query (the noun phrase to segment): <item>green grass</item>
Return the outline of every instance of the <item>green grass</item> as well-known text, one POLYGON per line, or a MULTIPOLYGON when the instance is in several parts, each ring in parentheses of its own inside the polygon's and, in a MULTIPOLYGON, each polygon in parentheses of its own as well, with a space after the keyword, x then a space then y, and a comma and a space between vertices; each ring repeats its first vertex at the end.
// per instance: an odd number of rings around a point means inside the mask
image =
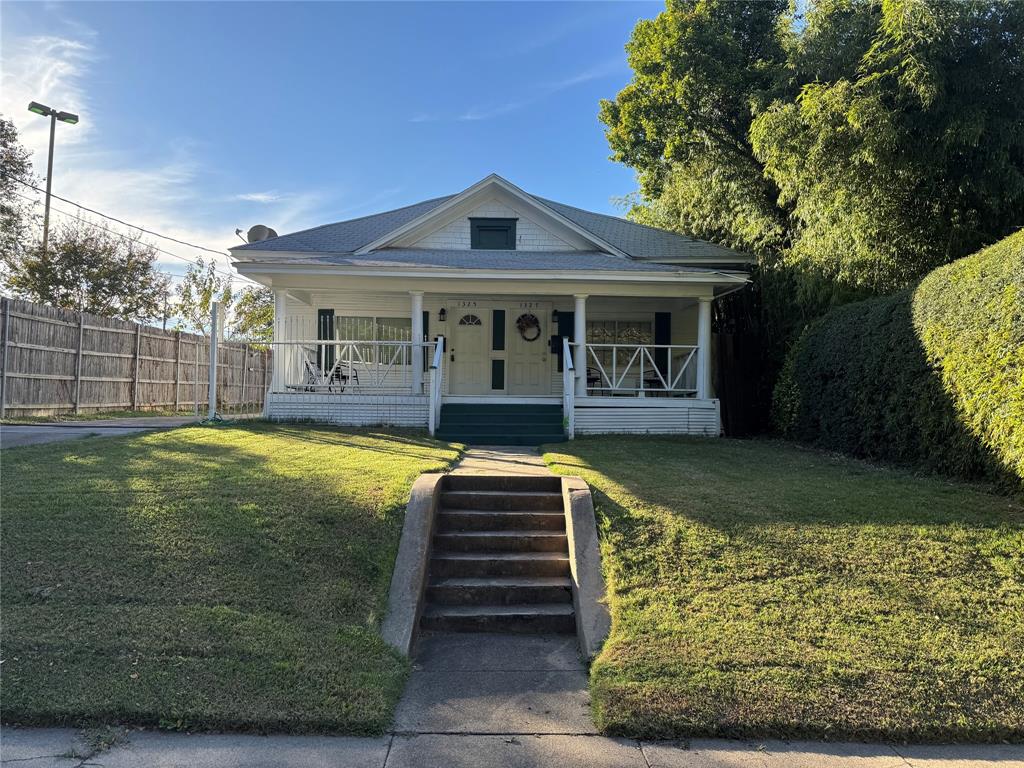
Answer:
MULTIPOLYGON (((97 421, 112 419, 165 417, 192 417, 196 415, 194 407, 177 411, 163 409, 130 411, 132 410, 96 411, 88 411, 77 414, 67 411, 45 416, 17 416, 0 419, 0 424, 16 425, 21 424, 30 425, 42 423, 97 421)), ((206 411, 204 405, 201 415, 205 416, 206 411)))
POLYGON ((611 636, 591 669, 591 693, 597 724, 608 733, 638 737, 775 736, 902 740, 1024 740, 1024 504, 976 487, 908 474, 777 442, 619 437, 584 439, 550 448, 545 458, 558 473, 581 475, 594 489, 613 622, 611 636))
POLYGON ((93 438, 2 452, 2 571, 3 721, 34 724, 132 723, 178 729, 232 729, 378 733, 387 728, 407 672, 406 663, 378 635, 409 488, 419 473, 444 469, 458 456, 455 448, 418 435, 253 423, 240 426, 187 428, 122 438, 93 438))

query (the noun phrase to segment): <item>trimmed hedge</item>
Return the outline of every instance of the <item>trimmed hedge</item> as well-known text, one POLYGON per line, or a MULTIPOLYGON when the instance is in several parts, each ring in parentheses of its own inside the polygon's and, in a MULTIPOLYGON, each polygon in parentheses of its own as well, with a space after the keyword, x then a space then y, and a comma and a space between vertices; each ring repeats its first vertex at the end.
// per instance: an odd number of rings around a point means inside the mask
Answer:
POLYGON ((774 393, 773 414, 776 425, 786 437, 863 457, 880 459, 965 478, 998 480, 1019 488, 1024 486, 1024 229, 986 249, 933 271, 913 290, 838 307, 807 328, 790 351, 774 393))

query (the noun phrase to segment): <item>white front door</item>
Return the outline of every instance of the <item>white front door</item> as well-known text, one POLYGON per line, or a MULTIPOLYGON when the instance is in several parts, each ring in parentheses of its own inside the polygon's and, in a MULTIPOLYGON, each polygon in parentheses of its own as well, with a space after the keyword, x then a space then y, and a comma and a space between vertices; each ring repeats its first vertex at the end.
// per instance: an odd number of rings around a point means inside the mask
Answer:
POLYGON ((520 302, 507 307, 507 389, 509 396, 550 395, 552 355, 549 346, 549 325, 550 307, 547 303, 535 302, 520 302))
POLYGON ((467 395, 487 394, 490 390, 489 370, 490 310, 485 308, 453 309, 454 325, 449 355, 451 369, 449 389, 450 394, 467 395))

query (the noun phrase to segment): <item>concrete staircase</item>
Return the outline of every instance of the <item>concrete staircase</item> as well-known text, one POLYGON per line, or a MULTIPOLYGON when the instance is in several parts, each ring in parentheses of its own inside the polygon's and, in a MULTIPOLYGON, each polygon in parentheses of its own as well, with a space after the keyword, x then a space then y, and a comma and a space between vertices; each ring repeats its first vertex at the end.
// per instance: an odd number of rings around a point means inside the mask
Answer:
POLYGON ((537 633, 575 633, 568 549, 560 477, 466 475, 448 475, 444 481, 433 539, 425 606, 420 622, 420 629, 438 631, 537 633))
POLYGON ((557 404, 492 404, 448 403, 442 405, 439 428, 436 435, 439 439, 478 445, 539 445, 543 443, 564 441, 562 406, 557 404))

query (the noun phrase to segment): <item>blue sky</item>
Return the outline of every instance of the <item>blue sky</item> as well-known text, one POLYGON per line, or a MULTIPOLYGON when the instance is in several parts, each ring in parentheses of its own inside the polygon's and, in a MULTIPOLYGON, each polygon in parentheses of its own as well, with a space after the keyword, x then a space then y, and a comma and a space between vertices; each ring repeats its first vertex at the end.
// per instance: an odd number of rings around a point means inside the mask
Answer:
MULTIPOLYGON (((636 189, 632 170, 611 162, 597 113, 599 99, 613 96, 630 78, 623 47, 638 19, 656 16, 662 3, 483 3, 21 3, 3 3, 0 112, 14 119, 43 174, 47 121, 25 111, 31 98, 83 115, 79 126, 59 126, 54 192, 113 215, 219 249, 238 241, 232 231, 262 222, 284 232, 392 208, 464 188, 494 170, 531 192, 597 211, 619 212, 612 200, 636 189)), ((197 254, 182 247, 159 244, 187 257, 197 254)), ((166 266, 180 272, 183 264, 169 260, 166 266)))

